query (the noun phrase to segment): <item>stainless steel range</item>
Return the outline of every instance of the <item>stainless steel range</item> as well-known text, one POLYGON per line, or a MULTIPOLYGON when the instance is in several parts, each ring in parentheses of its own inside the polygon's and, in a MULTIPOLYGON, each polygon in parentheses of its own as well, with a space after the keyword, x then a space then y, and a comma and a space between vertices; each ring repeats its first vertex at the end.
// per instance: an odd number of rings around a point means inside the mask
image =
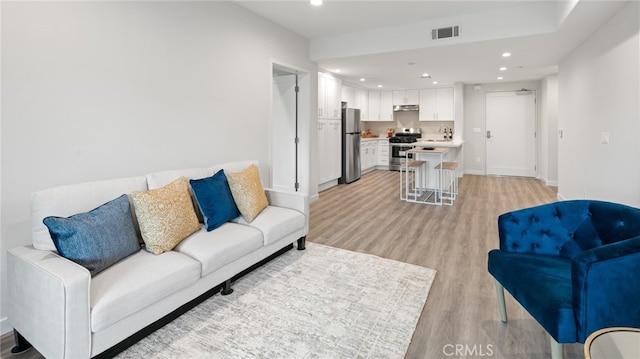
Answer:
POLYGON ((400 170, 404 163, 406 158, 406 153, 404 152, 415 147, 414 143, 421 137, 421 128, 397 128, 395 131, 395 136, 389 139, 389 143, 390 147, 389 152, 389 170, 400 170))

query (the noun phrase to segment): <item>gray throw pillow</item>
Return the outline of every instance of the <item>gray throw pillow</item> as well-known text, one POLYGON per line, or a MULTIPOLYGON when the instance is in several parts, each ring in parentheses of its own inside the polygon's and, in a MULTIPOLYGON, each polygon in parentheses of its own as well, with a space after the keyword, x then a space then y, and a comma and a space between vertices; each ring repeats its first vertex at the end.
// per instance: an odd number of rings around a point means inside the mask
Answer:
POLYGON ((81 265, 88 269, 93 276, 122 259, 140 250, 140 245, 136 233, 132 217, 129 201, 127 195, 123 195, 88 212, 74 215, 67 218, 50 216, 42 220, 49 230, 57 250, 60 255, 81 265))

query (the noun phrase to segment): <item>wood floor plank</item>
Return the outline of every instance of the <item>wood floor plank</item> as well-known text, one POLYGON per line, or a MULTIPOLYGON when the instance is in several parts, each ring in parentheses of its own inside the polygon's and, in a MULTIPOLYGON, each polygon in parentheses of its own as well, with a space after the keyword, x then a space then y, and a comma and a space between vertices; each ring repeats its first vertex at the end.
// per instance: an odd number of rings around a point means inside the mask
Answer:
MULTIPOLYGON (((406 356, 407 359, 460 358, 482 357, 516 359, 541 359, 550 357, 549 339, 543 329, 508 294, 506 299, 509 323, 500 322, 493 280, 486 270, 487 252, 498 246, 497 227, 497 215, 508 211, 554 201, 556 197, 555 190, 534 179, 506 177, 493 177, 466 175, 460 180, 458 197, 453 206, 435 206, 400 202, 398 171, 373 171, 351 184, 338 186, 320 193, 319 200, 311 204, 309 241, 383 257, 435 269, 438 271, 406 356), (469 347, 473 355, 450 355, 449 348, 456 345, 469 347)), ((565 359, 582 358, 582 345, 565 345, 565 359)), ((8 352, 13 344, 12 335, 3 335, 2 340, 2 358, 9 357, 8 352)), ((33 350, 19 357, 25 359, 42 358, 33 350)))

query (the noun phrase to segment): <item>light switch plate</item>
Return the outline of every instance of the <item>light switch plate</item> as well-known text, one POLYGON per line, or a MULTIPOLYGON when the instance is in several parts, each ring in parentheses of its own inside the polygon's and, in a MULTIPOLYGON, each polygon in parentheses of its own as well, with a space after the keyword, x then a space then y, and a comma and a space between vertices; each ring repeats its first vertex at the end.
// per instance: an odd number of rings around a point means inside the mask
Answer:
POLYGON ((601 135, 601 143, 604 144, 609 144, 610 139, 609 136, 609 132, 602 132, 601 135))

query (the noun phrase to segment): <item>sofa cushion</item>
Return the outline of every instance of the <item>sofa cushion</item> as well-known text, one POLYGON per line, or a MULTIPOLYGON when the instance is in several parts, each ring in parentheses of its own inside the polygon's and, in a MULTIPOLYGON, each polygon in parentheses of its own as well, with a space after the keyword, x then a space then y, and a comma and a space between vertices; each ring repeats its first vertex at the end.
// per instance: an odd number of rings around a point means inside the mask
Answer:
POLYGON ((43 221, 48 228, 57 250, 60 255, 77 263, 88 269, 92 276, 124 258, 140 250, 140 246, 134 226, 129 200, 125 193, 119 197, 85 213, 81 213, 68 217, 46 217, 43 221))
POLYGON ((268 206, 268 201, 261 183, 257 166, 252 165, 240 172, 226 172, 232 195, 237 206, 240 212, 247 222, 252 222, 261 211, 268 206))
POLYGON ((224 170, 220 170, 214 176, 196 180, 190 180, 190 184, 198 206, 203 216, 205 227, 208 232, 241 215, 233 199, 224 170))
POLYGON ((31 216, 32 242, 35 249, 57 251, 49 232, 43 221, 44 217, 52 216, 67 217, 75 214, 89 211, 125 193, 130 193, 134 191, 142 191, 147 189, 146 177, 131 177, 83 183, 52 188, 39 191, 32 194, 31 199, 31 216))
POLYGON ((574 343, 576 339, 577 328, 576 327, 573 307, 571 271, 571 259, 565 257, 543 256, 534 254, 514 253, 492 249, 489 253, 488 264, 488 270, 521 305, 544 327, 546 331, 560 343, 574 343))
POLYGON ((131 194, 142 237, 148 250, 155 254, 159 254, 171 250, 181 241, 189 235, 200 229, 200 225, 193 207, 188 182, 185 177, 181 177, 173 182, 163 187, 143 192, 135 192, 131 194))
POLYGON ((253 228, 232 223, 225 223, 214 231, 208 232, 204 230, 199 231, 180 243, 174 250, 183 254, 190 256, 200 262, 202 267, 201 272, 203 277, 216 270, 262 247, 263 240, 262 235, 259 231, 253 228))
POLYGON ((90 291, 91 323, 92 332, 100 331, 129 316, 196 282, 200 276, 200 263, 182 254, 174 252, 167 252, 160 255, 154 255, 145 251, 139 251, 103 271, 91 279, 90 291))
POLYGON ((242 217, 238 217, 232 222, 253 227, 262 232, 265 246, 275 242, 294 232, 299 232, 299 237, 304 236, 305 220, 305 216, 298 211, 286 208, 271 206, 267 206, 250 224, 242 217))

